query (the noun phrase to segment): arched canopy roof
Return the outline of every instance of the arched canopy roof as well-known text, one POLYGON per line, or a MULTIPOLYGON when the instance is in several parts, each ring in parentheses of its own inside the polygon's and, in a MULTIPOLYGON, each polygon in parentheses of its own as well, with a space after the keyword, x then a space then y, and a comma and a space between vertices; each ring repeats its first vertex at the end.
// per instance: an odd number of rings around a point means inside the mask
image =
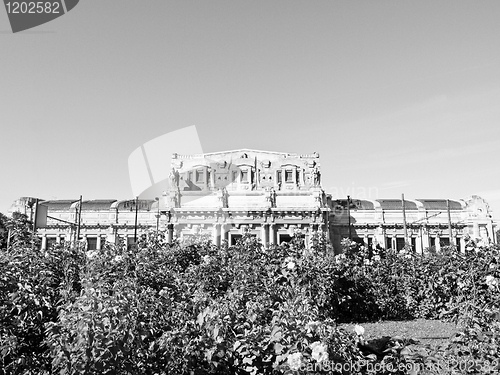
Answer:
POLYGON ((108 211, 111 207, 111 205, 117 200, 111 199, 105 199, 103 200, 87 200, 82 202, 82 211, 100 211, 104 210, 108 211))
MULTIPOLYGON (((380 203, 381 209, 386 210, 402 210, 402 200, 400 199, 378 199, 377 201, 380 203)), ((416 203, 412 201, 406 200, 405 201, 405 210, 418 210, 416 203)))
MULTIPOLYGON (((375 210, 375 207, 374 202, 367 200, 351 199, 351 202, 350 209, 371 210, 375 210)), ((338 199, 333 201, 334 205, 338 205, 344 207, 342 208, 347 208, 347 199, 338 199)))
MULTIPOLYGON (((421 202, 423 205, 424 209, 433 210, 447 210, 447 200, 445 199, 417 199, 417 201, 421 202)), ((450 210, 462 210, 463 208, 461 204, 457 201, 449 200, 449 204, 450 210)))
MULTIPOLYGON (((130 199, 132 200, 126 200, 120 201, 115 204, 115 208, 119 210, 120 211, 135 211, 135 204, 136 200, 134 199, 130 199)), ((151 211, 152 207, 155 202, 155 200, 151 200, 139 199, 138 202, 138 211, 151 211)))
POLYGON ((78 202, 78 199, 74 199, 70 200, 50 200, 41 202, 41 204, 47 206, 49 211, 65 211, 70 210, 71 206, 75 203, 78 202))

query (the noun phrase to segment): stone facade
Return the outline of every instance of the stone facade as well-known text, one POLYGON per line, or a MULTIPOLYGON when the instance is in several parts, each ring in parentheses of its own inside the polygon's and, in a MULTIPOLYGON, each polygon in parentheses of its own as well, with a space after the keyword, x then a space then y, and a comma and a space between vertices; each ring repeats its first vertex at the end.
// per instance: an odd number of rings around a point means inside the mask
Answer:
MULTIPOLYGON (((198 234, 210 236, 215 244, 220 245, 224 241, 233 244, 246 233, 258 237, 265 246, 289 241, 295 235, 300 235, 310 247, 313 236, 320 235, 332 243, 335 249, 339 251, 341 238, 349 238, 367 245, 400 249, 408 242, 417 252, 434 245, 437 249, 451 242, 463 250, 470 239, 487 243, 496 241, 496 229, 487 202, 476 196, 461 200, 416 199, 403 202, 398 199, 358 200, 332 200, 322 189, 319 157, 317 153, 305 155, 242 149, 233 151, 191 155, 173 154, 172 159, 168 190, 154 200, 88 200, 81 203, 77 199, 40 201, 48 210, 47 224, 38 230, 44 248, 54 243, 75 240, 77 231, 90 249, 100 249, 104 241, 117 242, 120 238, 132 245, 137 237, 150 230, 164 232, 169 242, 177 238, 183 239, 198 234), (76 225, 81 216, 79 230, 76 225)), ((13 204, 11 211, 21 211, 29 216, 33 215, 33 198, 21 198, 13 204)))
POLYGON ((491 216, 489 206, 485 200, 477 196, 472 196, 463 200, 423 199, 404 200, 404 211, 402 199, 359 200, 355 199, 350 200, 348 205, 347 199, 331 201, 329 205, 331 209, 330 230, 330 236, 335 247, 339 248, 341 239, 349 237, 355 241, 372 246, 378 246, 385 248, 402 249, 407 242, 415 251, 420 252, 429 247, 435 247, 438 251, 441 246, 453 244, 463 251, 470 240, 487 244, 496 242, 496 233, 497 227, 491 216))
MULTIPOLYGON (((137 233, 142 234, 148 230, 155 229, 166 232, 168 241, 200 234, 211 236, 214 243, 219 245, 225 240, 232 245, 246 233, 260 238, 265 246, 289 241, 294 235, 301 235, 308 247, 316 232, 328 238, 329 209, 327 205, 326 196, 321 186, 321 174, 318 154, 303 155, 251 150, 237 150, 233 151, 193 155, 173 155, 169 180, 169 190, 156 200, 130 200, 126 201, 106 200, 82 201, 80 238, 86 240, 90 248, 99 249, 104 241, 116 242, 120 236, 130 244, 134 242, 137 233), (138 205, 137 214, 139 225, 135 225, 136 201, 138 205)), ((79 200, 40 201, 49 208, 47 225, 37 231, 42 237, 43 247, 65 240, 74 240, 79 210, 79 200)), ((21 199, 13 205, 12 210, 22 211, 26 209, 26 200, 21 199)))

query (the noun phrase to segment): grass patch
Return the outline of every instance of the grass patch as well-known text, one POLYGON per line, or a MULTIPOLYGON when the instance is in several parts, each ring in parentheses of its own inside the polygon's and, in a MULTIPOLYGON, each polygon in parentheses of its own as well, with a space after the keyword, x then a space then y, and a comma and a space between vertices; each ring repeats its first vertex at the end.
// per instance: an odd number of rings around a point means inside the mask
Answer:
MULTIPOLYGON (((432 346, 438 346, 447 342, 458 329, 457 325, 453 323, 436 320, 417 319, 409 321, 382 321, 374 323, 362 323, 361 326, 365 328, 365 339, 368 340, 380 338, 386 336, 394 337, 399 336, 403 338, 417 340, 422 344, 429 344, 432 346)), ((340 327, 352 332, 354 329, 355 324, 341 324, 340 327)))

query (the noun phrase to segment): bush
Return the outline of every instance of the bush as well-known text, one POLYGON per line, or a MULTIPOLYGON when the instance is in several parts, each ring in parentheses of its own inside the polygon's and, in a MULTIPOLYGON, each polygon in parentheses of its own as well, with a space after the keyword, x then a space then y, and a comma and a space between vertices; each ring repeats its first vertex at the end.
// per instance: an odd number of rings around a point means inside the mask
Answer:
POLYGON ((366 361, 356 373, 373 374, 370 363, 393 364, 422 363, 435 357, 445 360, 469 359, 485 365, 500 355, 497 343, 500 335, 500 261, 498 248, 492 246, 461 254, 451 247, 436 254, 415 254, 406 249, 401 253, 369 250, 345 240, 343 254, 336 255, 318 239, 312 249, 306 249, 297 237, 291 243, 266 249, 256 238, 243 237, 237 245, 216 247, 204 237, 185 243, 166 244, 163 234, 152 232, 142 237, 137 249, 106 244, 101 251, 87 251, 81 246, 57 246, 47 251, 34 250, 32 237, 21 231, 15 246, 0 252, 0 356, 3 373, 74 374, 270 374, 343 373, 328 366, 366 361), (446 348, 440 351, 428 348, 413 349, 408 342, 393 342, 382 356, 367 355, 360 351, 360 338, 338 328, 337 323, 372 321, 383 319, 412 319, 418 317, 439 317, 460 321, 463 329, 446 348))

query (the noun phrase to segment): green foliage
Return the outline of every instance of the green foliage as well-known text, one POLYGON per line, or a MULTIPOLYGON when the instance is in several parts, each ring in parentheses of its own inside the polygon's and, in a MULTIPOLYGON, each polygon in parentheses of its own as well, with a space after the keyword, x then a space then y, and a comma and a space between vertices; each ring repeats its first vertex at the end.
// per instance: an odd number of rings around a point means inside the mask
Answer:
POLYGON ((0 213, 0 249, 5 249, 7 246, 7 239, 9 230, 8 227, 8 219, 4 214, 0 213))
MULTIPOLYGON (((500 313, 500 259, 497 247, 476 248, 466 254, 461 254, 451 247, 435 254, 415 254, 407 250, 400 252, 367 249, 348 241, 343 242, 344 252, 336 256, 319 236, 308 250, 298 236, 289 244, 264 248, 256 238, 244 236, 236 246, 216 247, 206 238, 168 244, 163 234, 154 232, 142 237, 136 249, 106 244, 101 251, 86 251, 80 246, 57 246, 47 251, 36 250, 26 218, 17 218, 16 244, 0 253, 0 374, 81 374, 305 374, 356 373, 361 374, 410 373, 414 370, 396 370, 402 366, 422 365, 434 361, 470 360, 483 366, 499 357, 500 313), (397 339, 385 340, 383 351, 368 353, 362 337, 339 329, 336 323, 372 321, 380 319, 412 319, 418 317, 452 319, 461 323, 462 331, 444 348, 421 347, 410 340, 397 339), (355 370, 343 371, 348 364, 358 364, 355 370)), ((420 373, 453 373, 447 369, 440 369, 420 373)))

